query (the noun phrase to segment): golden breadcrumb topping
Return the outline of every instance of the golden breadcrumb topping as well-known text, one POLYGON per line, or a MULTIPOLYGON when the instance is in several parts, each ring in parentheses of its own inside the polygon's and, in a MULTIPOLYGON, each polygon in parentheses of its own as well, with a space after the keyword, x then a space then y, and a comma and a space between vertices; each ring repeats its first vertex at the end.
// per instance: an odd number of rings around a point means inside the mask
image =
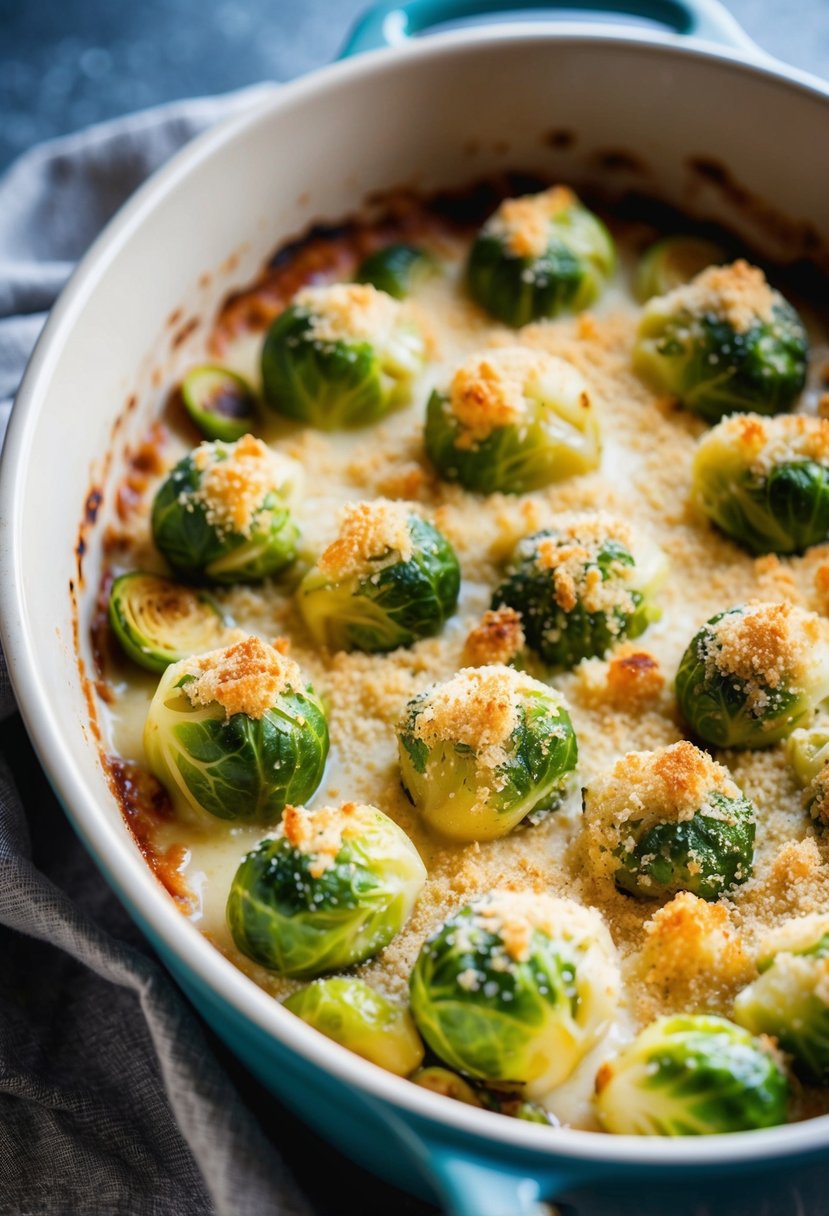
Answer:
POLYGON ((628 585, 636 579, 635 567, 616 561, 608 563, 610 577, 605 579, 596 563, 602 546, 609 540, 616 540, 631 552, 633 545, 632 532, 626 523, 604 512, 562 516, 556 520, 555 532, 535 542, 536 564, 540 570, 551 571, 556 604, 565 612, 571 612, 579 602, 590 613, 618 611, 631 614, 635 607, 628 585))
POLYGON ((312 808, 285 806, 279 831, 297 851, 313 859, 308 871, 313 878, 318 878, 334 864, 345 840, 353 837, 373 822, 378 812, 375 807, 348 802, 339 807, 324 806, 312 808))
POLYGON ((369 284, 337 284, 305 288, 296 295, 295 303, 309 312, 312 320, 311 337, 321 342, 352 341, 383 342, 398 321, 402 310, 400 302, 369 284))
POLYGON ((544 892, 497 890, 475 905, 474 923, 499 936, 508 955, 517 963, 529 959, 533 934, 538 931, 550 938, 571 942, 595 940, 608 940, 601 917, 594 909, 584 907, 569 899, 555 897, 544 892))
POLYGON ((591 781, 584 793, 584 844, 593 870, 598 876, 610 877, 619 864, 614 852, 625 841, 626 825, 635 823, 672 822, 688 821, 701 811, 713 817, 724 817, 727 812, 712 803, 712 795, 719 794, 729 799, 737 799, 742 795, 727 769, 686 739, 654 751, 632 751, 618 759, 609 770, 591 781))
POLYGON ((278 697, 288 689, 301 690, 304 684, 299 666, 275 645, 270 645, 255 636, 249 636, 231 646, 195 656, 183 662, 184 674, 195 676, 184 684, 182 690, 194 706, 220 705, 229 717, 239 712, 258 720, 276 704, 278 697))
POLYGON ((431 689, 412 723, 412 733, 429 747, 444 742, 459 743, 474 749, 479 767, 492 769, 502 765, 506 759, 505 745, 518 723, 518 710, 526 691, 535 690, 547 696, 557 695, 546 686, 526 675, 506 666, 498 664, 477 668, 463 668, 450 680, 431 689))
POLYGON ((485 612, 479 624, 470 631, 465 641, 462 659, 465 666, 477 667, 495 664, 507 665, 524 649, 525 637, 521 622, 521 614, 511 607, 503 606, 485 612))
POLYGON ((286 486, 295 482, 299 471, 295 462, 268 447, 263 441, 248 434, 230 446, 205 442, 195 449, 192 459, 201 476, 199 486, 191 498, 204 504, 207 522, 220 533, 234 532, 249 538, 255 526, 263 526, 263 504, 269 494, 282 494, 286 486))
POLYGON ((762 713, 777 690, 796 689, 806 680, 816 647, 825 647, 827 640, 827 625, 821 618, 790 603, 753 603, 740 612, 729 612, 710 628, 710 638, 703 643, 702 652, 708 677, 720 676, 739 681, 745 692, 748 707, 755 714, 762 713))
POLYGON ((678 312, 684 310, 700 315, 711 313, 728 322, 737 333, 743 333, 759 322, 771 322, 775 304, 780 302, 780 295, 768 285, 762 270, 740 259, 729 265, 708 267, 687 284, 683 284, 659 299, 659 308, 678 312))
POLYGON ((735 414, 725 419, 712 429, 701 441, 699 450, 704 451, 708 445, 728 444, 734 448, 747 467, 759 474, 766 474, 781 464, 808 460, 829 466, 829 419, 796 414, 765 417, 754 414, 735 414))
POLYGON ((485 226, 486 235, 497 235, 503 237, 509 251, 517 257, 536 258, 544 254, 550 241, 550 222, 558 214, 579 202, 572 190, 564 186, 555 186, 540 193, 503 201, 485 226))
POLYGON ((472 447, 497 429, 511 425, 518 426, 530 422, 535 398, 554 393, 558 385, 566 398, 580 399, 586 410, 592 405, 586 384, 580 374, 564 360, 541 351, 519 346, 505 346, 471 355, 456 369, 450 385, 448 407, 463 429, 455 442, 459 448, 472 447))
POLYGON ((758 961, 761 966, 765 965, 777 955, 784 952, 797 953, 812 949, 825 937, 829 935, 829 912, 816 912, 788 920, 766 935, 763 939, 758 952, 758 961))
POLYGON ((636 976, 647 988, 637 994, 644 1018, 649 1019, 676 1008, 678 1003, 693 1012, 720 1007, 753 977, 754 969, 726 905, 708 902, 689 892, 681 892, 656 911, 644 926, 645 940, 635 968, 636 976))
POLYGON ((343 579, 356 574, 364 574, 368 565, 384 558, 405 561, 410 560, 413 550, 409 524, 413 511, 412 504, 384 499, 346 504, 340 511, 338 537, 322 552, 318 564, 323 573, 334 579, 343 579))

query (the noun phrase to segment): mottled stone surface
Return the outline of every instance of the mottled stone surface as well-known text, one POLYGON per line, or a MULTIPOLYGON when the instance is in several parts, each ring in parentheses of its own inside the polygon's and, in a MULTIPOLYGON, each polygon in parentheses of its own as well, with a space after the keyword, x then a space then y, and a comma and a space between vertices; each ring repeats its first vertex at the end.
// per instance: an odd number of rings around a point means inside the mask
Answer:
MULTIPOLYGON (((126 112, 180 97, 221 92, 265 79, 286 80, 334 59, 354 19, 366 7, 365 0, 144 0, 139 4, 109 0, 0 0, 0 168, 32 143, 126 112)), ((789 63, 829 77, 829 2, 822 0, 729 0, 728 6, 758 43, 789 63)))

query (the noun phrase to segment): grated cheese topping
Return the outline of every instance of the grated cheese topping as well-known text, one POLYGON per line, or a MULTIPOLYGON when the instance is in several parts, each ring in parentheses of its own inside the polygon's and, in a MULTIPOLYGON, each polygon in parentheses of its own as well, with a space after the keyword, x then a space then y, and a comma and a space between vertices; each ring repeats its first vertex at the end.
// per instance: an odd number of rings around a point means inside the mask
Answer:
POLYGON ((570 612, 580 603, 591 613, 612 612, 615 608, 625 613, 633 612, 635 605, 629 591, 636 578, 636 567, 617 562, 609 563, 610 577, 603 579, 597 561, 602 546, 609 540, 616 540, 631 552, 633 547, 632 531, 625 522, 607 513, 600 512, 562 515, 556 520, 554 533, 533 542, 537 568, 551 573, 555 601, 562 611, 570 612))
POLYGON ((477 667, 495 664, 507 665, 524 649, 525 637, 521 621, 521 614, 511 607, 502 606, 485 612, 480 623, 471 630, 466 639, 463 652, 463 664, 468 667, 477 667))
POLYGON ((378 812, 374 806, 346 802, 338 808, 327 806, 312 808, 285 806, 279 831, 297 851, 312 859, 309 872, 313 878, 318 878, 333 865, 343 846, 343 842, 354 837, 374 822, 378 812))
POLYGON ((540 193, 506 200, 502 202, 485 226, 484 233, 501 237, 512 255, 525 258, 539 258, 545 253, 550 241, 550 222, 561 212, 577 204, 578 200, 572 190, 564 186, 555 186, 540 193))
POLYGON ((703 452, 709 444, 713 447, 723 444, 734 448, 746 466, 759 475, 766 475, 780 465, 808 460, 829 467, 829 419, 796 414, 765 417, 754 414, 735 414, 723 420, 706 435, 701 442, 698 451, 703 452))
POLYGON ((323 551, 318 563, 320 569, 329 577, 340 580, 356 574, 365 574, 367 566, 384 558, 406 562, 412 558, 413 545, 410 533, 410 522, 414 509, 411 503, 380 499, 346 504, 340 511, 338 537, 323 551))
POLYGON ((766 281, 763 271, 740 258, 730 265, 708 267, 687 284, 683 284, 657 300, 660 311, 687 311, 698 315, 713 314, 730 324, 737 333, 745 333, 759 322, 768 323, 773 319, 773 308, 782 298, 766 281))
POLYGON ((748 708, 754 715, 760 715, 771 705, 775 695, 790 690, 796 691, 808 678, 811 661, 815 658, 815 648, 827 643, 827 624, 821 618, 790 603, 751 603, 743 611, 728 613, 711 626, 701 648, 707 679, 724 678, 738 682, 744 691, 748 708))
POLYGON ((300 472, 296 462, 268 447, 263 441, 249 434, 232 444, 203 442, 193 453, 193 461, 201 475, 199 487, 189 498, 204 505, 207 522, 220 533, 236 533, 249 538, 255 529, 265 527, 263 504, 269 494, 284 495, 286 488, 297 482, 300 472))
POLYGON ((194 707, 219 704, 229 717, 240 712, 260 720, 276 703, 280 695, 289 690, 300 690, 305 686, 299 666, 278 647, 281 640, 271 646, 255 636, 249 636, 228 647, 211 651, 185 660, 182 665, 184 674, 195 677, 184 684, 181 689, 194 707))
POLYGON ((338 283, 304 288, 295 296, 295 303, 309 312, 312 320, 310 332, 312 339, 325 343, 340 341, 365 341, 382 345, 400 318, 401 304, 391 296, 369 284, 338 283))

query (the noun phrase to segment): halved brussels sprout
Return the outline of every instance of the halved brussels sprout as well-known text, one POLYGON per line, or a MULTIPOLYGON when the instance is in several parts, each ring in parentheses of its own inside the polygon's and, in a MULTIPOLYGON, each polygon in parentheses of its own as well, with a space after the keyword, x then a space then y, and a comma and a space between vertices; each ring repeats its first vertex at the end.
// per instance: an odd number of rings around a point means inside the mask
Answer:
POLYGON ((208 593, 181 586, 169 579, 145 572, 135 571, 120 576, 113 582, 108 603, 108 616, 111 627, 120 645, 129 658, 148 670, 161 672, 171 664, 195 653, 215 648, 220 644, 226 631, 225 621, 220 608, 208 593))
POLYGON ((152 532, 155 545, 175 570, 187 577, 225 583, 259 581, 282 570, 295 559, 299 531, 290 513, 290 504, 301 481, 301 468, 293 461, 272 451, 260 440, 248 434, 232 445, 221 442, 203 443, 175 466, 155 496, 152 511, 152 532))
POLYGON ((660 614, 652 595, 662 575, 663 562, 660 555, 635 542, 630 528, 622 521, 603 512, 559 516, 555 526, 527 537, 518 542, 505 578, 493 596, 492 607, 508 606, 520 612, 528 646, 554 669, 569 669, 588 656, 603 656, 619 640, 638 637, 660 614))
POLYGON ((423 249, 410 244, 398 243, 379 248, 367 256, 360 265, 355 276, 357 282, 370 284, 398 300, 406 298, 419 280, 434 272, 436 268, 435 260, 423 249))
POLYGON ((526 1084, 529 1098, 540 1096, 565 1080, 605 1031, 617 1005, 619 977, 614 947, 599 913, 545 893, 495 891, 460 910, 423 944, 410 980, 411 1009, 426 1044, 445 1064, 472 1078, 490 1082, 526 1084))
POLYGON ((757 964, 761 975, 738 995, 734 1004, 734 1019, 752 1033, 772 1035, 784 1050, 794 1057, 796 1068, 806 1079, 824 1085, 829 1083, 829 914, 810 914, 791 920, 770 934, 763 945, 757 964))
POLYGON ((425 363, 425 342, 417 327, 401 313, 401 305, 390 296, 368 284, 338 284, 302 289, 291 306, 275 319, 267 335, 262 352, 262 375, 266 403, 281 414, 323 429, 362 427, 377 421, 411 397, 413 382, 425 363))
POLYGON ((577 741, 564 698, 557 691, 525 674, 499 664, 480 668, 464 668, 444 684, 433 686, 409 702, 398 732, 401 779, 405 791, 426 823, 444 836, 461 841, 488 840, 507 834, 529 814, 557 807, 575 771, 578 755, 577 741))
POLYGON ((406 1076, 421 1065, 424 1055, 424 1048, 408 1009, 394 1003, 358 978, 333 977, 316 980, 284 1000, 284 1007, 323 1034, 380 1067, 401 1076, 406 1076))
POLYGON ((604 775, 593 781, 584 792, 584 828, 588 858, 595 874, 612 880, 618 889, 642 898, 663 898, 685 890, 710 901, 751 877, 755 831, 755 809, 731 778, 727 769, 685 740, 654 751, 629 752, 604 775))
POLYGON ((458 1074, 440 1066, 430 1066, 418 1070, 409 1078, 418 1086, 469 1105, 481 1108, 484 1104, 479 1092, 458 1074))
POLYGON ((798 552, 829 539, 829 420, 796 415, 765 419, 755 413, 726 418, 700 440, 693 461, 693 496, 696 504, 719 528, 753 554, 798 552))
POLYGON ((447 395, 434 390, 428 403, 425 430, 426 451, 443 478, 459 481, 465 488, 484 493, 524 493, 597 467, 600 457, 600 430, 593 395, 582 375, 569 362, 546 353, 519 347, 505 347, 473 355, 457 368, 447 395))
POLYGON ((558 185, 539 194, 505 200, 485 224, 471 248, 467 266, 467 285, 472 298, 497 320, 516 328, 540 318, 581 311, 600 295, 615 266, 614 243, 604 224, 582 205, 571 189, 558 185))
POLYGON ((720 264, 726 260, 725 250, 718 244, 700 237, 685 235, 662 238, 650 246, 643 255, 637 268, 634 287, 636 297, 642 304, 655 296, 662 296, 689 282, 710 265, 720 264))
POLYGON ((204 812, 225 820, 268 825, 276 823, 287 803, 304 801, 316 790, 322 778, 329 745, 327 722, 322 704, 304 680, 298 665, 275 648, 253 636, 225 648, 192 657, 167 667, 151 703, 144 730, 144 746, 149 769, 165 785, 179 813, 204 812))
POLYGON ((709 422, 717 422, 727 413, 752 411, 766 415, 789 410, 805 384, 808 353, 807 334, 795 309, 767 283, 762 271, 741 260, 724 267, 710 267, 685 286, 650 300, 643 310, 634 351, 634 369, 658 392, 670 395, 709 422))
POLYGON ((437 633, 456 607, 460 584, 460 570, 455 552, 447 539, 433 525, 416 514, 410 504, 381 499, 347 505, 341 514, 339 535, 304 578, 297 591, 298 606, 315 642, 332 650, 388 651, 437 633))
POLYGON ((756 748, 779 742, 810 717, 829 694, 829 625, 819 617, 787 603, 760 603, 732 608, 711 618, 697 633, 686 650, 676 676, 676 695, 682 716, 695 733, 707 743, 724 748, 756 748))
POLYGON ((256 399, 250 387, 242 377, 226 368, 214 365, 205 365, 194 368, 186 374, 181 384, 182 399, 188 414, 206 439, 230 442, 240 439, 252 429, 256 415, 256 399))
POLYGON ((720 1016, 680 1016, 662 1017, 643 1030, 619 1056, 603 1065, 597 1077, 597 1114, 606 1130, 616 1134, 674 1136, 716 1134, 776 1126, 786 1122, 789 1088, 785 1072, 768 1045, 720 1016))
POLYGON ((287 807, 274 837, 265 840, 242 860, 234 878, 227 905, 227 921, 238 950, 262 965, 289 977, 310 978, 372 958, 396 936, 408 918, 426 879, 426 870, 414 845, 395 823, 375 807, 348 803, 338 808, 287 807))

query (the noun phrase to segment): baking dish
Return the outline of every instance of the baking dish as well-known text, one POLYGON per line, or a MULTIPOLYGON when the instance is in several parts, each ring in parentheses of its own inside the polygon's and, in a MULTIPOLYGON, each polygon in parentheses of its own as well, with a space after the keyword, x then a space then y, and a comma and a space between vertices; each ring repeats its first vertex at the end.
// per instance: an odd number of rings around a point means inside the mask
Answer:
MULTIPOLYGON (((774 257, 827 259, 829 171, 823 152, 829 132, 829 90, 756 54, 718 6, 653 3, 636 9, 694 37, 617 28, 535 25, 453 33, 342 65, 285 88, 192 146, 139 193, 94 246, 54 311, 18 399, 2 468, 2 640, 27 726, 67 811, 109 879, 198 1008, 256 1075, 352 1156, 399 1184, 441 1198, 448 1211, 482 1216, 532 1212, 539 1199, 556 1199, 576 1213, 649 1212, 820 1213, 828 1170, 826 1119, 765 1132, 690 1142, 641 1142, 509 1123, 407 1086, 311 1033, 234 969, 180 916, 147 869, 120 818, 100 767, 86 684, 77 669, 76 647, 89 671, 88 628, 97 583, 98 541, 117 472, 106 456, 140 433, 164 380, 196 350, 207 319, 227 290, 248 278, 277 243, 318 217, 337 219, 369 195, 407 183, 422 189, 458 184, 504 166, 534 168, 567 180, 654 193, 672 204, 737 227, 774 257), (698 36, 737 43, 720 49, 698 36)), ((351 49, 472 10, 468 2, 446 7, 424 2, 374 12, 353 36, 351 49)))

